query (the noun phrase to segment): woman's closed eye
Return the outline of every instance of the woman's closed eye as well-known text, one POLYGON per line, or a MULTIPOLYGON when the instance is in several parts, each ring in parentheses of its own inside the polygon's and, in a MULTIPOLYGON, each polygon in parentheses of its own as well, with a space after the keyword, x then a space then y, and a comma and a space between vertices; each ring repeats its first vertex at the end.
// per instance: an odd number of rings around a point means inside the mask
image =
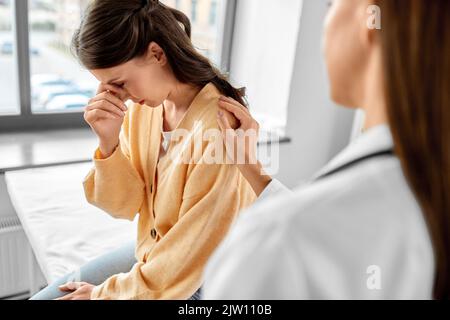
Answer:
POLYGON ((125 87, 126 83, 124 82, 111 82, 110 84, 119 88, 123 88, 122 89, 125 87))

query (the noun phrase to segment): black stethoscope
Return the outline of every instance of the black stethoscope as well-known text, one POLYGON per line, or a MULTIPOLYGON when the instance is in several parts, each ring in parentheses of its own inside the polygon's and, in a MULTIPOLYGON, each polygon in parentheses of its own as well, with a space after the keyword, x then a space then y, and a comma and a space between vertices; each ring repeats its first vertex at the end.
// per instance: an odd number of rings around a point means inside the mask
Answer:
POLYGON ((360 163, 374 158, 389 156, 395 156, 395 154, 393 150, 384 150, 386 151, 381 151, 364 156, 354 160, 325 174, 318 177, 314 180, 317 181, 326 178, 348 169, 355 166, 360 163))

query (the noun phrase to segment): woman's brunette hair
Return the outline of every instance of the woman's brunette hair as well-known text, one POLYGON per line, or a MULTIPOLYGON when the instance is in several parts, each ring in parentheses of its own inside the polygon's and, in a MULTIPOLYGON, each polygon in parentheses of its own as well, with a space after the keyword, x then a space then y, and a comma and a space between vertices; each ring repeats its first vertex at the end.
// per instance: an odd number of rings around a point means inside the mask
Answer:
POLYGON ((73 51, 84 67, 91 70, 108 68, 120 65, 145 54, 151 41, 157 43, 164 51, 170 66, 177 80, 186 84, 203 87, 210 82, 214 84, 223 95, 231 97, 245 105, 243 90, 234 88, 224 76, 213 66, 209 60, 197 52, 191 41, 191 25, 187 16, 180 11, 169 7, 156 0, 94 0, 86 11, 80 27, 75 33, 72 40, 72 47, 73 51))
POLYGON ((405 175, 423 210, 433 244, 436 264, 436 272, 433 295, 435 299, 448 299, 450 294, 450 79, 450 0, 375 0, 381 9, 382 27, 380 34, 383 51, 386 101, 389 119, 396 147, 396 152, 400 158, 405 175))

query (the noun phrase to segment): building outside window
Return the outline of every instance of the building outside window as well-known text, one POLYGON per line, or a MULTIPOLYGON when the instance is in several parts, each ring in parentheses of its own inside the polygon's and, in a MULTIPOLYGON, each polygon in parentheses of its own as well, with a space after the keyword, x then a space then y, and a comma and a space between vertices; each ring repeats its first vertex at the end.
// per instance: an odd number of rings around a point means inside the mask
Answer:
MULTIPOLYGON (((81 66, 70 51, 70 46, 72 35, 81 22, 83 12, 92 0, 0 0, 0 83, 0 129, 19 127, 25 127, 29 124, 35 126, 45 119, 49 123, 55 123, 56 120, 69 123, 75 122, 84 124, 81 114, 88 101, 96 92, 98 81, 81 66), (23 47, 29 47, 29 53, 23 53, 23 47), (18 38, 20 46, 15 45, 18 38)), ((210 10, 214 8, 214 15, 225 15, 226 0, 162 0, 166 5, 177 8, 186 13, 192 22, 192 40, 198 51, 212 60, 214 64, 220 66, 221 52, 223 38, 221 33, 224 28, 219 23, 227 23, 228 19, 212 19, 210 10)))
POLYGON ((198 5, 197 0, 191 0, 191 19, 193 23, 194 21, 194 24, 197 20, 197 8, 198 10, 197 3, 198 5))
POLYGON ((212 0, 210 4, 210 12, 209 21, 210 25, 215 25, 217 21, 217 9, 218 9, 217 5, 217 1, 213 0, 212 0))
POLYGON ((16 47, 13 32, 13 10, 11 1, 0 1, 0 83, 0 115, 7 115, 16 114, 20 112, 18 101, 17 70, 14 56, 16 51, 16 47))

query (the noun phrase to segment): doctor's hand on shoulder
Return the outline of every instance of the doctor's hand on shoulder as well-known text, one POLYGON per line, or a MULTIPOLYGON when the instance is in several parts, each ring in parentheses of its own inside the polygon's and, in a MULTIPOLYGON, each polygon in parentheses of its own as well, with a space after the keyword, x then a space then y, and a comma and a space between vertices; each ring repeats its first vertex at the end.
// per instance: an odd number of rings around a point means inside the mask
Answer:
POLYGON ((121 127, 122 126, 127 108, 125 102, 128 98, 127 92, 122 88, 117 86, 105 84, 101 84, 98 89, 96 96, 89 101, 89 105, 85 109, 84 119, 90 126, 99 139, 99 149, 104 159, 112 155, 119 143, 119 138, 121 127))
POLYGON ((258 122, 254 119, 247 108, 232 98, 221 96, 219 102, 218 123, 222 133, 228 157, 238 167, 242 174, 252 187, 257 196, 260 196, 261 194, 271 182, 272 178, 264 172, 262 164, 257 159, 257 146, 260 127, 258 122), (234 115, 240 121, 240 127, 234 130, 225 116, 225 110, 234 115))

